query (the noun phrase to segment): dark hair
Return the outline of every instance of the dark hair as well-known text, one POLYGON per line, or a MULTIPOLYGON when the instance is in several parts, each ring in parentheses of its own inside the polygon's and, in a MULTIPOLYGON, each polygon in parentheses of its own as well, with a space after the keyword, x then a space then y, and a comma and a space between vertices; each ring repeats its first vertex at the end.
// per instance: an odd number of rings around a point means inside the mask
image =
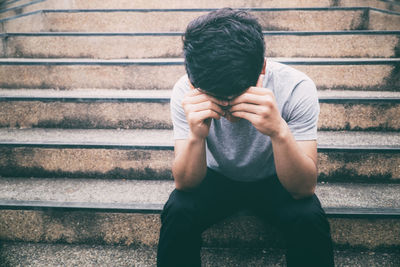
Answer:
POLYGON ((264 63, 265 47, 264 39, 261 27, 256 18, 245 11, 241 10, 234 10, 230 8, 223 8, 199 17, 191 22, 189 24, 183 37, 183 46, 185 62, 185 67, 189 78, 193 86, 221 98, 238 95, 248 88, 256 84, 264 63))

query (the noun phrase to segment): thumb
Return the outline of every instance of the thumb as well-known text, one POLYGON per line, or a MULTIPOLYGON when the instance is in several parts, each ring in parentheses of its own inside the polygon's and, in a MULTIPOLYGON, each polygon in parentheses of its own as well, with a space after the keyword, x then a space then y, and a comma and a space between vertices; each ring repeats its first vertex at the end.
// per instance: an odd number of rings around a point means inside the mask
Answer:
POLYGON ((264 76, 264 74, 260 74, 260 75, 257 82, 256 87, 262 87, 263 82, 265 74, 264 76))

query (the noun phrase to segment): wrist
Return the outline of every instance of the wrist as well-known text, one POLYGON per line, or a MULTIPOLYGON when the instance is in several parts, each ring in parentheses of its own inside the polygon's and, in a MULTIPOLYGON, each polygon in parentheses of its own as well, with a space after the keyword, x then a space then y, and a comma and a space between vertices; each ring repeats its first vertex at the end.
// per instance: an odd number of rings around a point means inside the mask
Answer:
POLYGON ((188 137, 188 141, 191 143, 200 143, 205 142, 206 137, 204 137, 198 136, 194 134, 191 132, 190 132, 188 137))
POLYGON ((272 142, 278 142, 280 143, 286 140, 290 134, 290 130, 286 122, 283 118, 281 118, 280 123, 278 127, 276 132, 272 135, 270 137, 272 142))

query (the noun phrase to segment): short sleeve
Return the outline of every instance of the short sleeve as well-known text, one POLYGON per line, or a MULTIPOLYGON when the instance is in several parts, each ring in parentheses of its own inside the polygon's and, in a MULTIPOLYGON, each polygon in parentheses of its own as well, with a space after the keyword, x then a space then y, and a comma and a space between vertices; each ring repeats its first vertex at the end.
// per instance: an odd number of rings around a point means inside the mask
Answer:
POLYGON ((289 127, 295 139, 299 141, 313 140, 317 140, 317 135, 318 119, 320 110, 317 91, 315 84, 310 80, 303 80, 294 88, 285 108, 285 113, 287 114, 284 118, 288 124, 289 127))
POLYGON ((174 140, 181 139, 187 139, 189 134, 189 127, 187 122, 185 113, 182 106, 182 101, 187 91, 191 90, 190 89, 187 77, 186 75, 179 79, 175 85, 173 89, 170 102, 171 116, 173 126, 174 140))

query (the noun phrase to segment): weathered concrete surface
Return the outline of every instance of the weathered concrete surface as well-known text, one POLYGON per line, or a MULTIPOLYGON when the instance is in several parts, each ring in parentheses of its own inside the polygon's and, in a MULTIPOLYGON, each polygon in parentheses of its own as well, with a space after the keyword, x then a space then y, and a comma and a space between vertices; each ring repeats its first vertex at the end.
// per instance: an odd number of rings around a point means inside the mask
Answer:
POLYGON ((143 129, 172 129, 172 123, 170 119, 169 103, 127 103, 121 102, 111 103, 103 102, 79 103, 57 102, 28 102, 2 102, 0 106, 0 127, 17 127, 26 128, 30 127, 51 128, 75 128, 86 129, 90 128, 117 129, 119 128, 126 129, 138 128, 143 129))
MULTIPOLYGON (((172 129, 172 123, 170 117, 169 97, 163 100, 152 102, 145 100, 134 102, 125 102, 123 96, 119 100, 111 101, 93 99, 83 103, 79 100, 63 102, 51 98, 52 93, 45 94, 46 90, 30 90, 42 94, 44 98, 49 97, 48 101, 34 101, 33 96, 31 101, 17 101, 1 102, 0 109, 0 127, 21 128, 30 128, 34 127, 47 128, 114 129, 172 129)), ((338 99, 336 103, 320 103, 321 110, 318 126, 320 130, 378 130, 395 131, 400 130, 400 119, 398 115, 400 111, 400 103, 394 102, 369 102, 360 103, 356 100, 341 103, 338 99)), ((157 96, 160 91, 145 92, 150 96, 157 96)), ((358 92, 359 96, 369 96, 364 92, 358 92)), ((74 97, 80 98, 81 93, 77 92, 74 97)), ((93 89, 93 98, 97 91, 93 89)), ((0 92, 0 96, 8 93, 0 92)), ((74 91, 69 91, 73 97, 74 91)), ((111 94, 115 90, 109 90, 111 94)), ((63 91, 59 91, 61 97, 63 91)), ((25 95, 21 92, 20 96, 25 95)))
POLYGON ((7 57, 50 58, 91 58, 114 59, 132 58, 183 57, 181 36, 115 36, 111 35, 109 36, 63 36, 17 37, 11 37, 7 38, 7 57))
MULTIPOLYGON (((12 201, 17 205, 22 202, 28 202, 38 207, 45 201, 49 205, 57 206, 61 204, 65 207, 90 207, 105 208, 112 204, 114 208, 125 208, 129 205, 135 204, 137 208, 146 206, 161 210, 175 186, 173 180, 151 181, 147 181, 116 179, 90 179, 68 178, 11 178, 1 177, 0 182, 0 203, 3 204, 7 201, 12 201)), ((324 208, 355 208, 386 210, 400 209, 400 184, 369 184, 339 183, 323 183, 317 183, 316 192, 324 208)))
POLYGON ((396 14, 388 14, 382 13, 378 11, 371 10, 369 16, 369 24, 368 28, 370 29, 379 30, 399 30, 400 28, 400 15, 396 14))
MULTIPOLYGON (((8 241, 40 242, 57 243, 116 244, 136 246, 157 246, 160 224, 159 214, 142 214, 75 212, 38 211, 25 211, 4 210, 0 212, 0 239, 8 241)), ((203 245, 207 247, 283 247, 283 241, 281 236, 274 227, 265 224, 260 220, 252 216, 233 216, 205 231, 203 235, 203 245)), ((331 218, 332 237, 336 245, 347 247, 351 246, 372 249, 387 247, 400 247, 400 219, 349 219, 331 218)))
MULTIPOLYGON (((50 59, 43 60, 37 59, 1 59, 0 64, 0 88, 57 88, 62 89, 85 88, 140 89, 159 89, 172 88, 178 79, 185 73, 182 59, 172 59, 110 60, 50 59)), ((368 59, 359 61, 352 59, 346 59, 338 63, 339 59, 307 59, 301 58, 295 59, 275 58, 270 60, 284 62, 305 73, 314 81, 319 89, 383 90, 395 91, 399 84, 399 62, 389 59, 377 64, 375 60, 368 59)))
POLYGON ((9 10, 5 12, 0 12, 0 19, 3 19, 8 18, 22 14, 33 12, 45 9, 68 9, 72 8, 72 4, 70 0, 54 0, 34 1, 31 0, 27 1, 18 1, 6 6, 6 8, 11 10, 9 10))
MULTIPOLYGON (((156 248, 150 247, 134 247, 102 245, 49 244, 44 244, 9 242, 3 243, 0 251, 2 260, 10 266, 23 265, 21 266, 56 267, 61 265, 72 266, 140 266, 145 267, 156 266, 156 248)), ((286 266, 285 260, 284 251, 280 249, 252 248, 246 248, 202 248, 201 254, 202 258, 202 266, 209 267, 222 266, 220 267, 245 266, 286 266)), ((396 267, 400 264, 400 260, 397 252, 389 250, 379 251, 357 250, 334 250, 335 264, 338 266, 377 266, 396 267)))
MULTIPOLYGON (((171 164, 174 156, 172 149, 173 143, 171 131, 153 130, 127 130, 123 131, 107 130, 78 130, 36 129, 14 130, 6 129, 1 131, 1 141, 10 145, 0 147, 0 175, 8 177, 79 177, 99 178, 104 177, 134 179, 163 179, 171 177, 171 164), (119 148, 119 146, 146 146, 155 145, 156 147, 146 149, 140 148, 119 148), (60 148, 56 145, 73 145, 73 148, 60 148), (42 144, 56 146, 53 148, 39 147, 42 144), (29 144, 38 144, 30 148, 29 144), (99 145, 96 149, 93 145, 99 145), (20 144, 15 146, 10 144, 20 144)), ((320 132, 318 142, 320 147, 331 147, 332 151, 319 151, 319 175, 322 180, 335 180, 396 181, 400 178, 400 153, 396 151, 382 151, 376 150, 362 151, 338 151, 333 148, 370 147, 375 148, 398 147, 400 136, 396 133, 332 132, 320 132)))
POLYGON ((396 131, 400 130, 400 120, 396 114, 400 114, 400 105, 393 103, 381 103, 359 104, 354 104, 348 103, 344 104, 334 103, 320 103, 321 112, 319 117, 318 128, 321 130, 387 130, 391 130, 396 131))
MULTIPOLYGON (((167 12, 155 11, 151 12, 133 11, 95 12, 59 12, 43 11, 45 12, 10 20, 5 22, 5 26, 6 32, 165 32, 184 31, 189 22, 195 18, 208 13, 208 11, 171 11, 167 12), (32 25, 27 22, 43 21, 37 25, 32 25)), ((360 30, 365 29, 368 24, 368 10, 364 9, 354 10, 277 10, 259 11, 251 11, 258 19, 264 31, 265 30, 319 31, 360 30)), ((386 14, 378 14, 384 18, 386 14)))
POLYGON ((371 178, 378 181, 386 181, 384 180, 398 181, 400 176, 400 155, 396 153, 391 153, 357 152, 350 153, 346 152, 334 152, 324 153, 322 152, 318 154, 318 163, 319 179, 323 181, 327 180, 352 182, 359 181, 367 181, 371 178))
MULTIPOLYGON (((256 0, 239 1, 235 0, 200 0, 195 2, 189 1, 163 0, 158 0, 149 2, 145 0, 133 1, 123 0, 113 3, 106 1, 99 0, 85 1, 78 1, 74 0, 70 1, 48 0, 40 8, 48 9, 53 8, 89 9, 130 9, 145 8, 166 9, 171 8, 175 9, 180 8, 220 8, 224 7, 241 8, 255 7, 270 8, 311 7, 334 7, 338 6, 349 7, 364 7, 366 6, 395 11, 400 11, 399 6, 388 2, 376 0, 341 0, 337 1, 327 0, 312 0, 290 1, 266 0, 268 1, 256 0)), ((30 1, 21 1, 8 5, 5 7, 8 8, 19 6, 24 3, 29 3, 30 1)))
MULTIPOLYGON (((106 36, 94 35, 85 36, 79 35, 60 36, 56 35, 51 36, 45 35, 33 36, 13 35, 3 39, 5 46, 4 57, 19 58, 100 58, 104 59, 145 58, 169 58, 182 57, 182 42, 180 36, 156 35, 144 36, 110 35, 106 36)), ((271 57, 324 57, 339 58, 344 57, 385 58, 396 57, 399 50, 400 39, 399 35, 393 34, 389 35, 369 34, 362 35, 358 34, 316 35, 306 35, 266 34, 265 39, 267 47, 266 56, 271 57)))
POLYGON ((129 89, 142 88, 140 89, 172 88, 173 84, 184 74, 184 68, 180 65, 176 66, 172 65, 149 66, 129 65, 116 65, 112 66, 96 65, 57 65, 52 65, 8 66, 0 65, 0 76, 5 78, 0 82, 0 86, 4 88, 57 88, 61 89, 84 88, 100 88, 129 89))
POLYGON ((39 148, 3 148, 0 148, 0 174, 6 176, 16 176, 71 177, 111 178, 140 179, 160 179, 171 178, 171 166, 173 158, 173 151, 164 150, 110 149, 59 149, 55 148, 51 149, 39 148))

